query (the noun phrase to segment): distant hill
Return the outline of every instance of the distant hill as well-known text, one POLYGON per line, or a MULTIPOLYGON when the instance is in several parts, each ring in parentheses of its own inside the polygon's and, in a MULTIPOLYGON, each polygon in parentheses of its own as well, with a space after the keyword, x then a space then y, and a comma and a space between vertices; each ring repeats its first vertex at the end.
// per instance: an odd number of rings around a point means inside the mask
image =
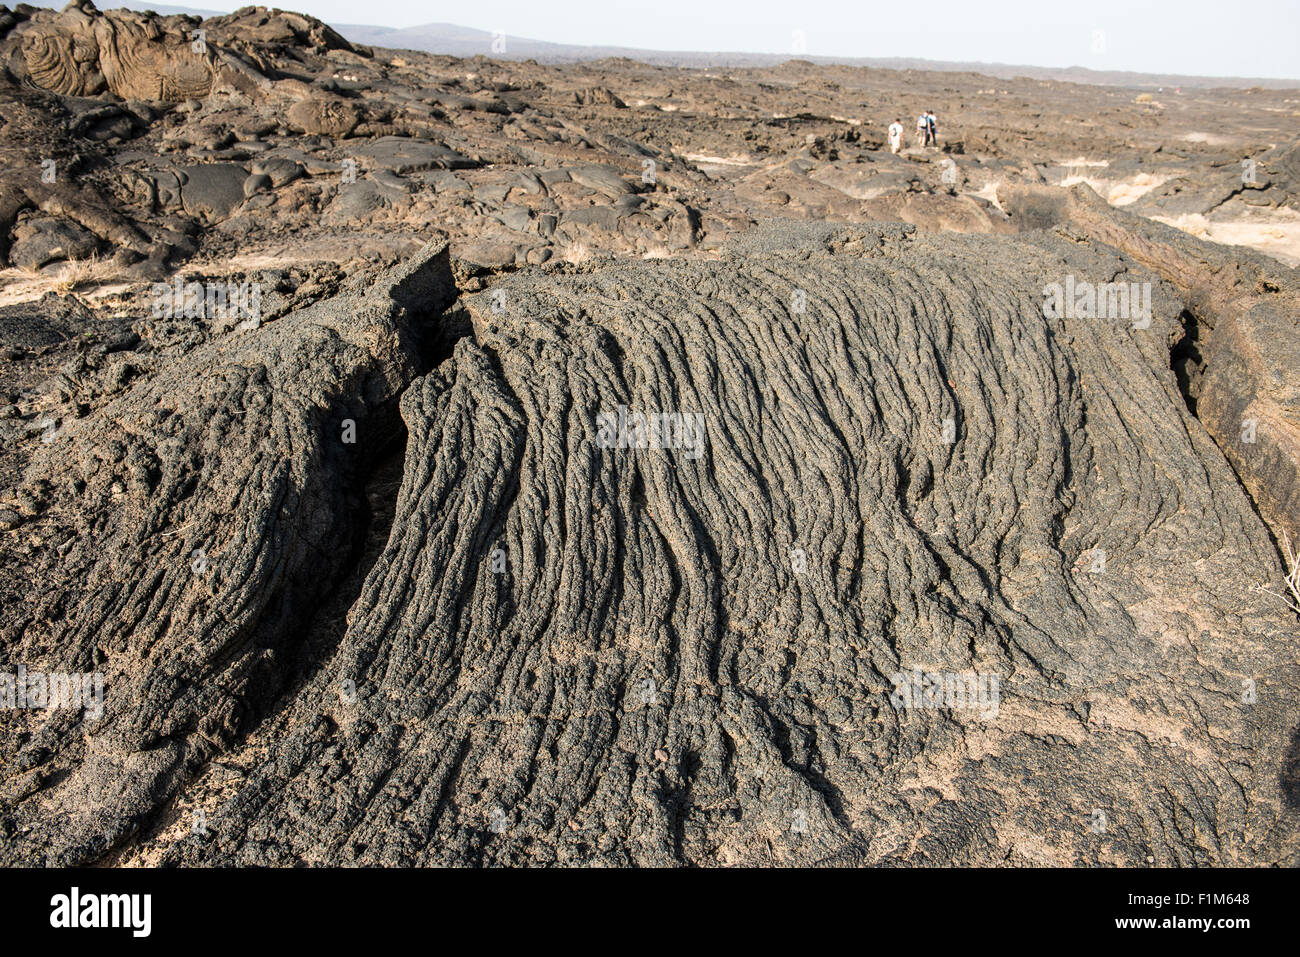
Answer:
MULTIPOLYGON (((720 67, 740 68, 774 66, 792 59, 792 55, 717 51, 659 51, 625 47, 573 45, 505 35, 504 50, 493 51, 493 32, 446 23, 433 23, 404 28, 334 23, 333 27, 351 42, 396 49, 408 49, 460 57, 481 55, 504 60, 533 59, 541 63, 560 64, 623 57, 652 65, 695 68, 720 67)), ((1055 68, 996 63, 939 61, 916 58, 850 58, 801 55, 799 59, 822 65, 841 65, 886 69, 976 73, 1003 79, 1023 78, 1138 88, 1184 87, 1193 88, 1234 88, 1255 87, 1278 89, 1300 88, 1300 79, 1194 76, 1123 71, 1101 71, 1080 67, 1055 68)), ((217 11, 145 3, 138 0, 126 0, 112 5, 135 10, 153 10, 161 14, 191 14, 204 17, 222 15, 217 11)), ((34 5, 59 9, 64 4, 38 1, 34 5)))
MULTIPOLYGON (((205 9, 140 2, 136 0, 118 0, 114 2, 107 0, 101 0, 95 4, 100 10, 117 9, 125 9, 141 11, 153 11, 161 15, 191 15, 203 18, 225 15, 226 11, 218 11, 205 9)), ((60 10, 66 6, 66 0, 62 2, 49 2, 49 0, 26 0, 30 6, 60 10)))
MULTIPOLYGON (((658 51, 624 47, 570 45, 505 35, 504 52, 493 52, 493 33, 447 23, 433 23, 401 29, 349 24, 333 24, 340 33, 352 41, 380 47, 418 50, 464 57, 479 55, 512 60, 533 59, 545 63, 568 63, 622 57, 654 65, 696 67, 767 67, 792 60, 789 54, 689 51, 658 51)), ((817 64, 832 64, 901 70, 909 69, 948 72, 972 72, 1005 79, 1020 77, 1092 84, 1147 88, 1182 86, 1191 88, 1248 87, 1287 89, 1300 87, 1300 80, 1257 78, 1230 78, 1093 70, 1082 67, 1054 68, 996 63, 936 61, 919 58, 851 58, 802 55, 798 58, 817 64)))

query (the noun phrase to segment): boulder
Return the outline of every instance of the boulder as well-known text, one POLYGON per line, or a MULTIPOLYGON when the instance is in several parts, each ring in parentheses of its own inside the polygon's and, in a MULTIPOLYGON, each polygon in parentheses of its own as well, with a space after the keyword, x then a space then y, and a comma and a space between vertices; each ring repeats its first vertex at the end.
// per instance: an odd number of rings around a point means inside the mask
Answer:
POLYGON ((95 254, 100 248, 100 239, 75 222, 59 218, 51 218, 31 221, 16 228, 9 256, 11 263, 20 268, 34 270, 56 261, 85 259, 95 254))
POLYGON ((291 106, 286 115, 286 121, 291 128, 302 133, 327 136, 334 138, 345 138, 351 134, 362 120, 361 108, 347 100, 337 97, 315 96, 300 100, 291 106))

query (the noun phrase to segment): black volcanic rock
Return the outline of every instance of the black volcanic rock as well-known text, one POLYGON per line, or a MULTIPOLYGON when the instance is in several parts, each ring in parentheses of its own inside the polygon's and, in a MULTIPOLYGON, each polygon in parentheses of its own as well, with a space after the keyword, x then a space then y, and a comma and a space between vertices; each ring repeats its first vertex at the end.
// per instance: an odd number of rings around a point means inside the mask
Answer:
POLYGON ((205 20, 97 10, 82 2, 62 12, 0 9, 0 864, 1296 864, 1300 859, 1300 661, 1295 613, 1282 602, 1283 552, 1300 537, 1300 288, 1296 281, 1294 93, 1277 90, 1144 94, 1125 88, 794 62, 737 70, 668 69, 622 59, 560 67, 357 47, 312 17, 256 7, 205 20), (8 706, 5 681, 17 670, 102 677, 104 710, 8 706), (940 145, 887 150, 885 126, 931 106, 940 114, 940 145), (1053 287, 1071 289, 1071 310, 1044 310, 1053 287), (1257 247, 1220 247, 1190 232, 1257 247))
POLYGON ((179 788, 204 808, 214 782, 203 763, 222 751, 262 753, 194 835, 158 839, 166 859, 189 863, 977 863, 1294 863, 1298 785, 1287 770, 1300 688, 1293 615, 1255 587, 1280 575, 1276 550, 1222 454, 1187 408, 1168 355, 1185 319, 1180 292, 1112 248, 1042 232, 1021 237, 921 237, 906 227, 773 226, 707 262, 612 263, 576 272, 525 270, 452 308, 444 258, 432 252, 372 287, 205 345, 69 430, 27 476, 54 527, 95 533, 95 553, 74 548, 41 578, 58 584, 5 639, 28 660, 104 667, 110 678, 102 723, 50 722, 19 749, 5 791, 9 862, 93 861, 150 819, 179 788), (340 575, 356 524, 357 458, 336 436, 345 417, 369 435, 407 382, 400 408, 409 435, 390 533, 357 591, 341 635, 309 615, 340 575), (1042 289, 1065 273, 1154 284, 1150 321, 1044 318, 1042 289), (899 706, 899 674, 980 681, 981 703, 899 706), (429 374, 412 380, 417 329, 463 336, 429 374), (616 425, 639 413, 676 415, 655 432, 616 425), (98 503, 117 480, 127 500, 108 519, 98 503), (118 437, 110 423, 136 418, 145 429, 118 437), (203 546, 211 571, 196 575, 190 555, 203 546), (303 680, 272 704, 295 669, 303 680), (286 667, 313 648, 310 667, 286 667))
POLYGON ((239 328, 193 349, 79 422, 67 422, 30 466, 26 478, 50 536, 79 543, 33 559, 50 586, 7 606, 2 640, 7 660, 59 663, 62 670, 104 671, 108 692, 103 716, 89 729, 75 712, 52 712, 52 720, 4 724, 6 832, 24 839, 4 842, 4 861, 75 862, 102 855, 143 821, 202 765, 245 733, 283 686, 282 658, 293 651, 302 623, 350 553, 359 518, 358 491, 366 460, 394 435, 397 398, 418 370, 425 326, 454 296, 445 243, 353 291, 251 329, 239 328))

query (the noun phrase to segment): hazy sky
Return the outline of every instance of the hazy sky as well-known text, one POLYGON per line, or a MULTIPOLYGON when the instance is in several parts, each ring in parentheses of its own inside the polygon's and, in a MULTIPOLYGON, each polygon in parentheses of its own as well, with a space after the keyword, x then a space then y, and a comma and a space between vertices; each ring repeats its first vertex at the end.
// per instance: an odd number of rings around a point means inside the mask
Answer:
MULTIPOLYGON (((394 0, 276 0, 284 8, 301 10, 330 22, 406 26, 440 21, 553 42, 626 46, 652 49, 796 53, 800 30, 808 55, 868 57, 892 56, 1209 75, 1300 78, 1300 0, 983 0, 898 0, 637 0, 477 0, 471 3, 442 4, 394 0)), ((195 7, 229 10, 241 5, 238 0, 188 0, 195 7)))

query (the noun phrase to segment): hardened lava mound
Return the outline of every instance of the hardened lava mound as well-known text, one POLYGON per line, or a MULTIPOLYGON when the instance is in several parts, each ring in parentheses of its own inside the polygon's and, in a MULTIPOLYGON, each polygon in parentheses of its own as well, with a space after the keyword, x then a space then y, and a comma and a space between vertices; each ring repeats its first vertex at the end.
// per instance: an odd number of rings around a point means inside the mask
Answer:
POLYGON ((5 863, 358 864, 1297 864, 1300 670, 1296 615, 1259 587, 1284 574, 1269 527, 1211 431, 1192 412, 1180 354, 1197 311, 1224 334, 1249 297, 1294 296, 1238 264, 1216 298, 1178 281, 1175 252, 1226 263, 1214 248, 1150 224, 1124 226, 1079 202, 1075 225, 1016 236, 923 236, 906 226, 836 227, 773 223, 705 260, 647 260, 524 269, 458 295, 445 247, 431 246, 416 258, 254 330, 230 329, 98 407, 32 462, 27 481, 45 495, 44 590, 6 610, 5 643, 31 659, 106 671, 105 716, 38 721, 8 732, 0 854, 5 863), (1145 316, 1044 318, 1044 288, 1070 275, 1081 282, 1150 284, 1145 316))

